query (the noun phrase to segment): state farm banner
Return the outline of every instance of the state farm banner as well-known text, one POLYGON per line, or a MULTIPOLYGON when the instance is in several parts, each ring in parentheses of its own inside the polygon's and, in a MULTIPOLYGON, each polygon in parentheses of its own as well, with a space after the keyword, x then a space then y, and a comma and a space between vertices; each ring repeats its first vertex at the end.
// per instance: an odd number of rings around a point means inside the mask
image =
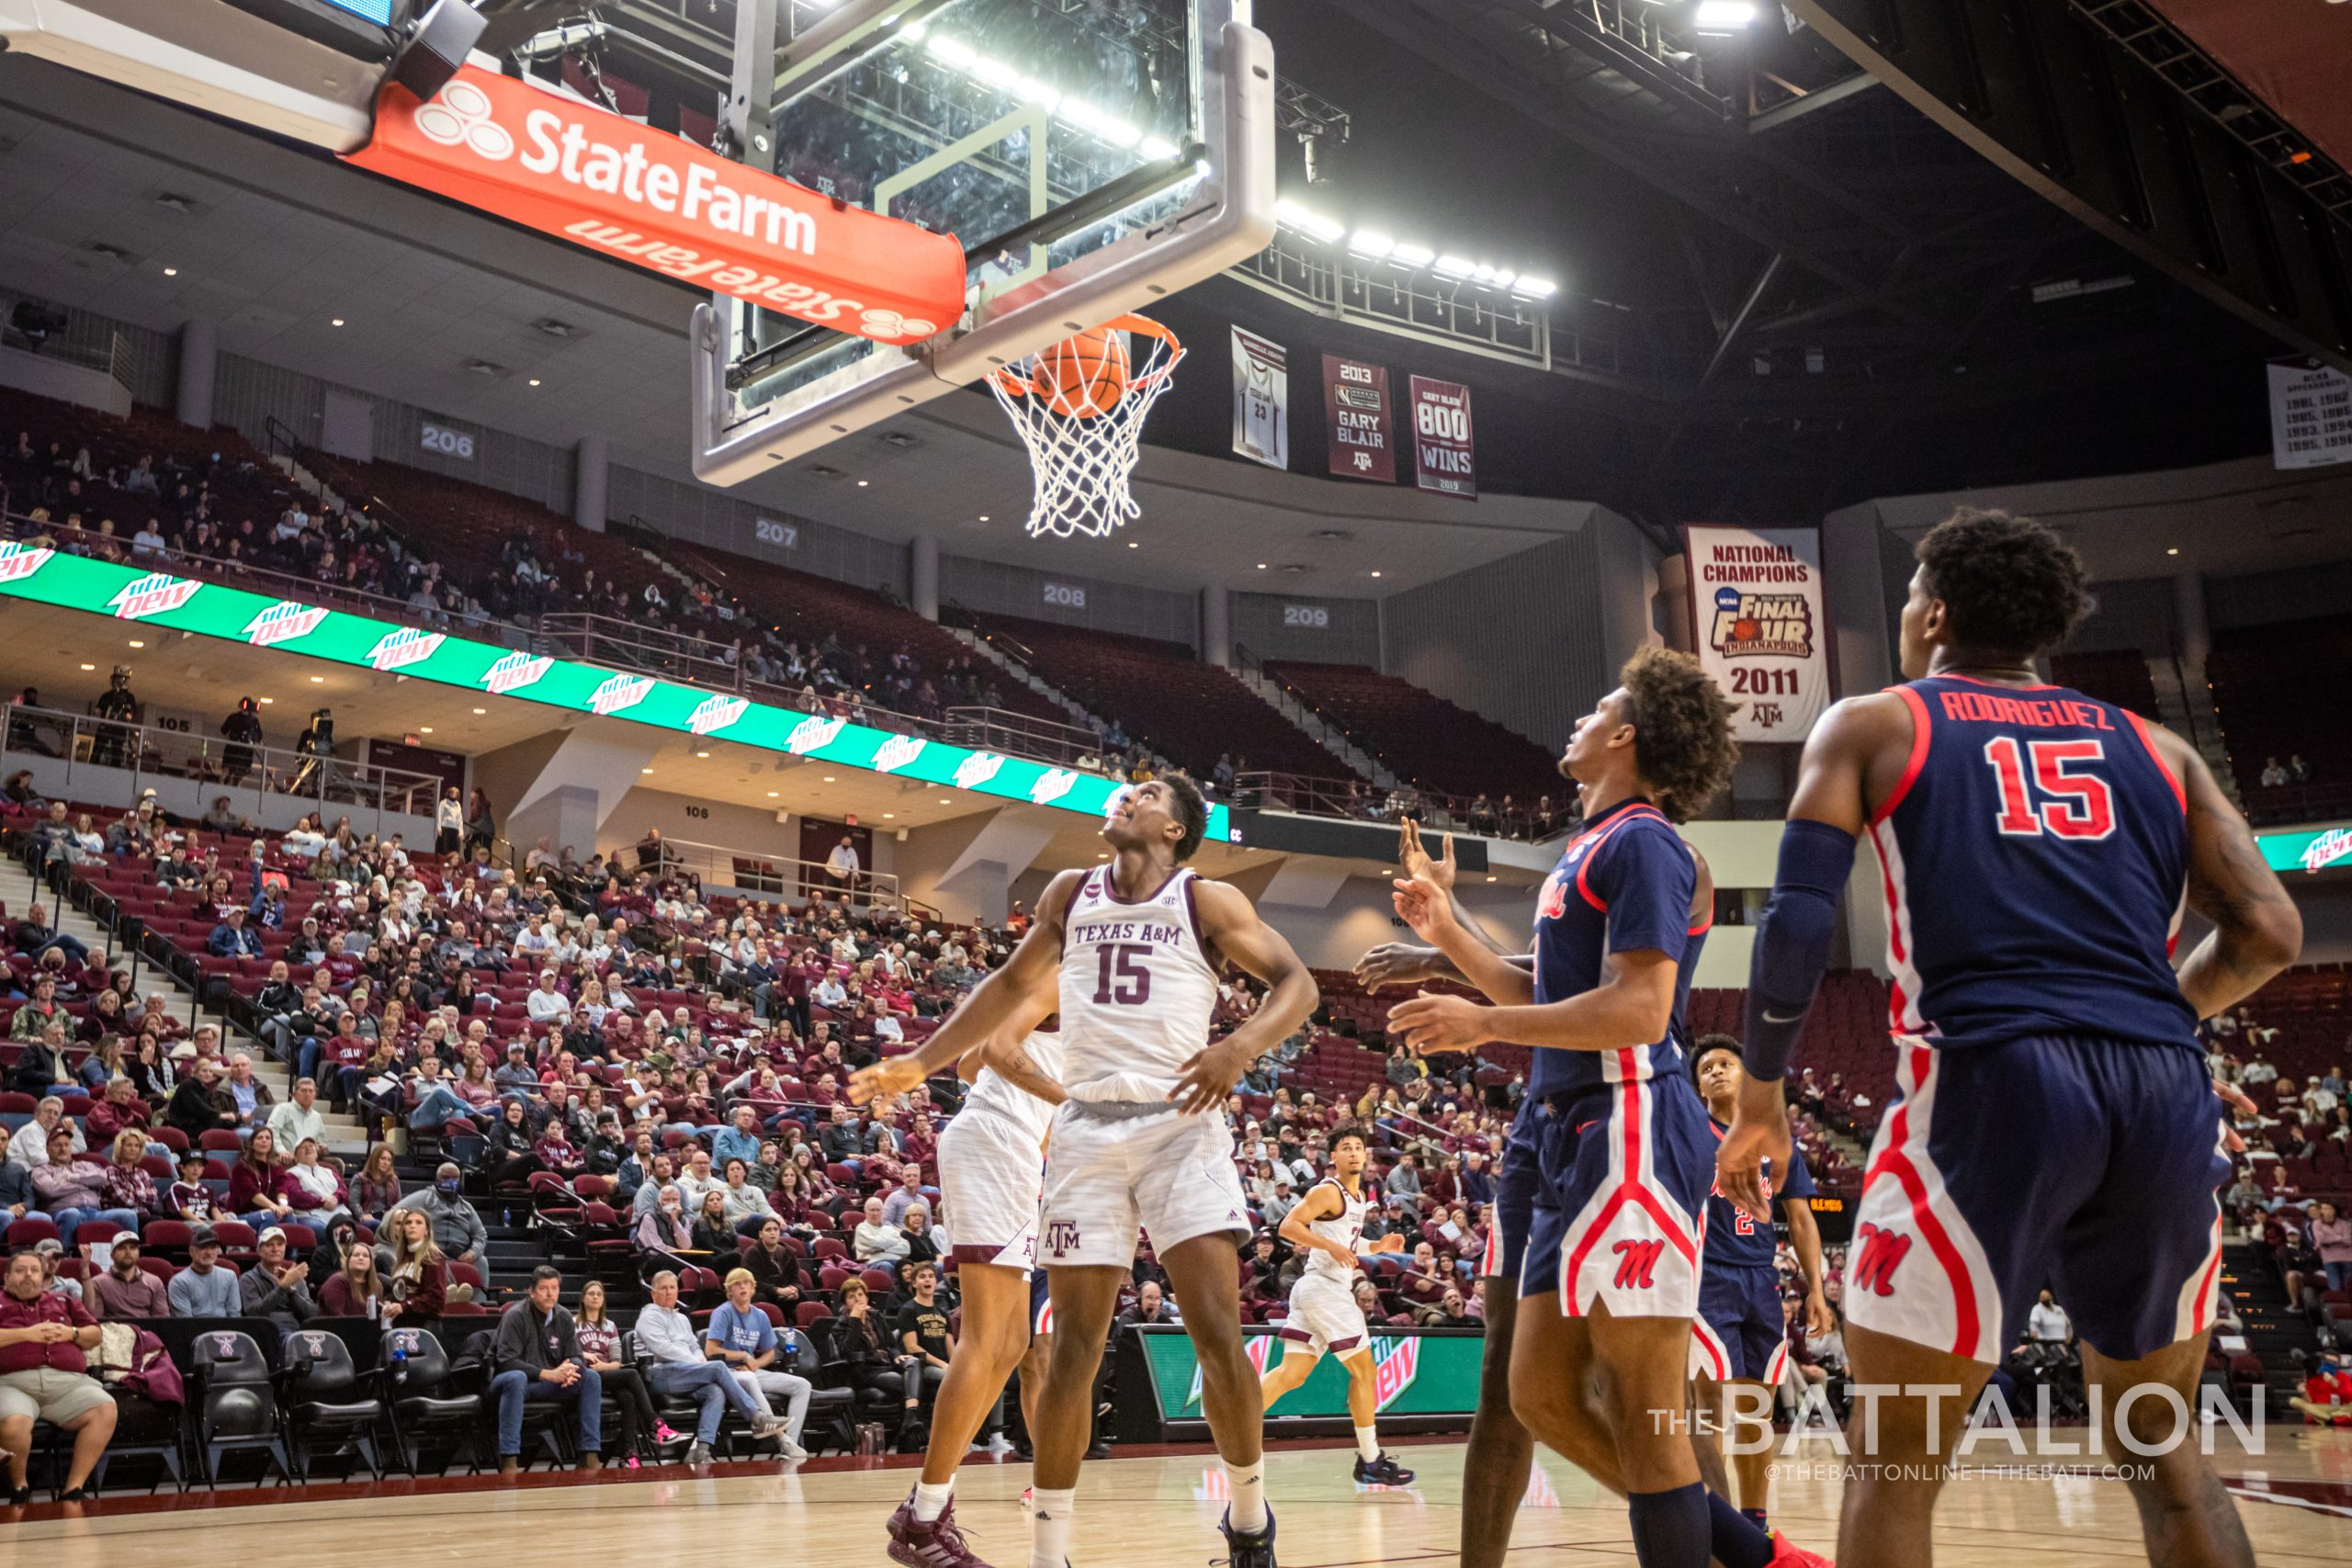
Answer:
POLYGON ((2271 361, 2267 367, 2274 443, 2274 468, 2284 470, 2352 462, 2352 378, 2314 358, 2295 357, 2271 361))
POLYGON ((1832 700, 1818 530, 1690 525, 1683 528, 1695 640, 1699 660, 1735 705, 1734 732, 1741 741, 1802 742, 1832 700))
POLYGON ((1329 469, 1333 474, 1386 483, 1396 482, 1392 419, 1387 368, 1326 354, 1323 358, 1327 416, 1329 423, 1329 469))
POLYGON ((1288 468, 1286 351, 1283 347, 1237 328, 1231 328, 1233 372, 1233 450, 1237 454, 1277 468, 1288 468))
POLYGON ((960 242, 900 220, 834 202, 818 193, 569 96, 469 65, 428 103, 390 80, 379 91, 372 140, 345 162, 630 263, 813 322, 888 344, 928 339, 959 321, 965 308, 965 265, 960 242))
POLYGON ((1416 376, 1409 378, 1416 453, 1417 485, 1422 490, 1473 499, 1476 496, 1471 399, 1468 387, 1416 376))

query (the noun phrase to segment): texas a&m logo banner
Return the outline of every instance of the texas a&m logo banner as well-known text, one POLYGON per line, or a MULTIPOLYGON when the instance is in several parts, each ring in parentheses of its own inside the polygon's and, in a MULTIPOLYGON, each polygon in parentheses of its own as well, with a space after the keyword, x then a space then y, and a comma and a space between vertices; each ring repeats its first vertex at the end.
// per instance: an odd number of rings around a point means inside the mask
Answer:
POLYGON ((1832 700, 1819 536, 1815 529, 1758 529, 1691 525, 1684 528, 1692 631, 1699 660, 1735 705, 1734 734, 1742 742, 1802 742, 1832 700))

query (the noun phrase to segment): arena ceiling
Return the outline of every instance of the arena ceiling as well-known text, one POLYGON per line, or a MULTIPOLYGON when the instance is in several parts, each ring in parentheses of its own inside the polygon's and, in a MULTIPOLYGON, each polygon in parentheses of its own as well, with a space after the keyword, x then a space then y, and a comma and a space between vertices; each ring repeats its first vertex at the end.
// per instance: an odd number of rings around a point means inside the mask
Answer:
MULTIPOLYGON (((2183 467, 2267 450, 2262 360, 2299 345, 2046 200, 1871 76, 1812 26, 1786 30, 1780 7, 1740 46, 1678 36, 1645 53, 1595 26, 1591 8, 1529 0, 1260 0, 1286 76, 1351 112, 1350 144, 1324 149, 1313 197, 1349 220, 1405 215, 1503 239, 1555 265, 1577 329, 1622 333, 1657 370, 1637 382, 1510 372, 1558 412, 1561 488, 1665 528, 1689 519, 1803 521, 1860 498, 2183 467)), ((685 468, 683 322, 695 295, 96 83, 14 60, 0 63, 0 280, 166 330, 193 313, 222 320, 224 348, 558 445, 601 431, 624 462, 676 477, 685 468), (193 214, 158 209, 157 196, 189 187, 204 197, 193 214), (205 261, 166 279, 162 258, 180 244, 205 261), (332 328, 337 299, 378 306, 332 328), (537 330, 549 318, 585 329, 560 340, 537 330)), ((930 498, 1023 485, 1018 456, 953 400, 900 422, 920 446, 856 455, 907 481, 862 489, 786 474, 747 489, 747 498, 887 537, 930 525, 930 498)), ((1230 506, 1192 482, 1187 453, 1148 453, 1145 479, 1165 480, 1139 548, 1093 569, 1128 581, 1247 586, 1279 508, 1230 506)), ((1368 533, 1329 568, 1301 547, 1298 591, 1374 592, 1357 569, 1381 556, 1384 593, 1528 547, 1554 526, 1486 508, 1473 527, 1363 503, 1360 488, 1340 501, 1368 533)), ((1036 564, 1035 547, 995 507, 955 507, 956 553, 1036 564)), ((1306 178, 1297 146, 1285 146, 1285 189, 1306 178)), ((608 12, 677 1, 611 0, 608 12)), ((1329 519, 1302 514, 1302 541, 1329 519)))

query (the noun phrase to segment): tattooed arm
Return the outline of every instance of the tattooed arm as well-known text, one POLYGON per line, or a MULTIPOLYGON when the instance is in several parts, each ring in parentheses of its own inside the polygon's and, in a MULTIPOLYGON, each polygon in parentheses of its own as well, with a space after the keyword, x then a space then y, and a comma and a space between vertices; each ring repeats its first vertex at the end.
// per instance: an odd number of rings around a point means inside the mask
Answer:
POLYGON ((2150 727, 2165 760, 2183 782, 2186 790, 2188 834, 2188 904, 2216 926, 2179 968, 2182 992, 2200 1019, 2211 1017, 2253 993, 2296 960, 2301 944, 2301 915, 2278 879, 2264 861, 2247 826, 2193 748, 2168 731, 2150 727))

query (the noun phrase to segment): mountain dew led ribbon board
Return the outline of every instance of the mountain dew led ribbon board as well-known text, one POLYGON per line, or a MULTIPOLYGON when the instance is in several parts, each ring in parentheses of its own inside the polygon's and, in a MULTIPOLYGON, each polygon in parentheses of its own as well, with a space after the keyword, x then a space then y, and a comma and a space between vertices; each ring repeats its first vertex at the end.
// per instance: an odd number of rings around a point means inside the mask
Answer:
MULTIPOLYGON (((1482 1334, 1456 1331, 1420 1331, 1375 1336, 1371 1342, 1377 1408, 1385 1423, 1419 1417, 1421 1429, 1465 1426, 1476 1406, 1485 1340, 1482 1334)), ((1137 1352, 1148 1372, 1160 1425, 1204 1421, 1200 1372, 1190 1337, 1180 1329, 1137 1332, 1137 1352)), ((1267 1414, 1272 1420, 1289 1416, 1347 1421, 1348 1374, 1336 1356, 1321 1357, 1306 1382, 1281 1398, 1267 1414)), ((1283 1341, 1273 1332, 1245 1330, 1245 1348, 1254 1371, 1261 1375, 1281 1359, 1283 1341)), ((1132 1437, 1135 1417, 1145 1414, 1125 1373, 1135 1362, 1124 1357, 1120 1363, 1120 1431, 1132 1437)))
MULTIPOLYGON (((0 595, 300 654, 477 694, 497 694, 563 713, 585 713, 1096 817, 1106 814, 1122 785, 1107 778, 705 690, 350 614, 12 541, 0 542, 0 595)), ((1232 842, 1232 823, 1226 806, 1211 805, 1205 838, 1232 842)))

